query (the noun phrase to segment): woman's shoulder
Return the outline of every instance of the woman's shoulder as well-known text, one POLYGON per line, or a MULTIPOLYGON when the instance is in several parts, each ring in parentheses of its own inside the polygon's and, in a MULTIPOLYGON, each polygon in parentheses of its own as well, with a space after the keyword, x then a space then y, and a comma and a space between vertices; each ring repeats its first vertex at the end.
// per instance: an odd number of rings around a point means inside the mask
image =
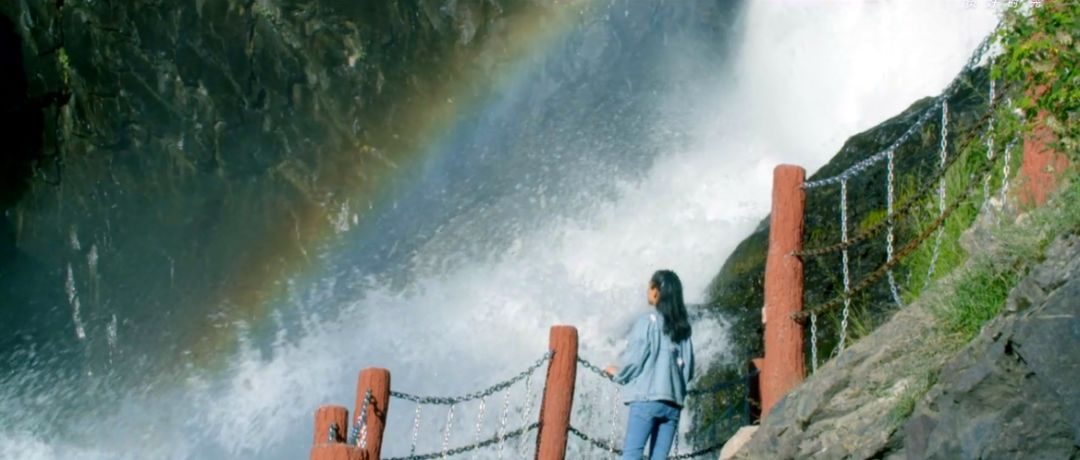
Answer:
POLYGON ((633 326, 634 329, 644 329, 649 330, 662 328, 663 323, 663 319, 659 312, 653 311, 640 314, 634 321, 633 326))

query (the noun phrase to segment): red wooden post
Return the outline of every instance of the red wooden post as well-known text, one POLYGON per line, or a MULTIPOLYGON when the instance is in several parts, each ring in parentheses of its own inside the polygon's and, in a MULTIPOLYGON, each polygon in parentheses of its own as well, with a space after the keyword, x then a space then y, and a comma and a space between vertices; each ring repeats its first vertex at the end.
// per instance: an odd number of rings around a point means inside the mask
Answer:
POLYGON ((332 405, 324 405, 317 410, 315 416, 315 428, 313 444, 328 443, 342 443, 346 441, 348 425, 348 412, 346 408, 342 406, 332 405), (330 440, 330 427, 336 424, 336 434, 333 440, 330 440))
MULTIPOLYGON (((1019 194, 1021 207, 1031 208, 1040 206, 1048 200, 1051 193, 1057 189, 1060 181, 1069 166, 1068 157, 1052 148, 1050 144, 1056 141, 1054 134, 1045 121, 1048 113, 1040 110, 1036 116, 1036 124, 1033 130, 1024 136, 1022 165, 1019 174, 1021 180, 1019 194)), ((1038 98, 1048 90, 1048 85, 1043 85, 1027 92, 1034 98, 1038 98)))
POLYGON ((803 262, 794 253, 802 248, 805 201, 805 192, 802 187, 805 179, 805 169, 791 165, 780 165, 775 168, 772 201, 771 222, 764 284, 765 346, 764 369, 760 376, 762 404, 762 418, 767 417, 769 411, 789 390, 801 383, 805 376, 802 326, 790 316, 803 308, 803 262))
POLYGON ((309 456, 310 460, 367 460, 367 456, 359 448, 345 444, 348 427, 348 412, 345 407, 328 405, 319 408, 315 415, 315 428, 313 446, 309 456), (336 436, 331 441, 330 436, 330 428, 333 424, 337 425, 336 436))
POLYGON ((575 385, 578 353, 578 332, 573 326, 553 326, 550 331, 549 339, 550 347, 554 354, 549 364, 539 419, 539 429, 537 435, 537 448, 535 458, 539 460, 563 460, 565 455, 575 385))
POLYGON ((354 414, 360 414, 363 409, 365 396, 369 390, 372 396, 366 408, 367 412, 366 421, 366 452, 369 460, 380 460, 381 447, 388 408, 390 395, 390 374, 388 370, 380 368, 367 368, 362 370, 359 376, 357 388, 356 404, 354 414))

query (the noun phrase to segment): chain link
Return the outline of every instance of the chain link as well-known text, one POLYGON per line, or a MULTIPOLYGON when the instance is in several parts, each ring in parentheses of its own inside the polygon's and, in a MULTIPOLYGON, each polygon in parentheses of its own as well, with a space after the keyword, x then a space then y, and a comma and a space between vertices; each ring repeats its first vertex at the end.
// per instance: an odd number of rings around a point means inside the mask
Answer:
MULTIPOLYGON (((845 247, 842 251, 842 259, 843 291, 845 296, 841 322, 840 338, 838 344, 838 350, 842 350, 845 346, 850 309, 850 285, 849 252, 845 247)), ((841 240, 844 244, 848 243, 848 202, 847 197, 848 193, 847 182, 846 180, 841 183, 841 240)), ((892 165, 890 155, 890 174, 892 165)), ((816 356, 816 349, 814 353, 816 356)))
POLYGON ((579 356, 577 359, 578 364, 603 379, 614 383, 614 376, 608 373, 598 366, 590 362, 579 356))
MULTIPOLYGON (((944 104, 959 88, 965 74, 976 67, 990 48, 998 29, 1003 26, 999 23, 995 29, 983 40, 970 57, 966 65, 950 83, 947 87, 905 132, 888 147, 882 151, 851 166, 838 175, 827 178, 805 182, 803 187, 807 190, 839 183, 843 180, 851 179, 883 159, 889 152, 897 149, 925 124, 938 106, 944 104)), ((995 100, 991 96, 990 101, 995 100)))
MULTIPOLYGON (((894 246, 894 211, 895 189, 895 174, 894 153, 890 150, 888 156, 887 171, 887 217, 888 225, 886 242, 887 246, 886 250, 887 256, 886 263, 891 262, 893 258, 894 246)), ((891 266, 887 272, 889 287, 894 301, 898 307, 903 307, 903 304, 891 266)), ((849 304, 851 296, 849 292, 844 295, 845 301, 845 306, 849 304)))
POLYGON ((339 434, 340 429, 337 423, 331 423, 328 430, 328 443, 334 443, 338 442, 339 434))
POLYGON ((486 398, 481 398, 479 404, 478 414, 475 431, 474 443, 479 443, 482 430, 482 427, 485 415, 486 405, 486 398))
MULTIPOLYGON (((528 423, 531 415, 533 398, 532 393, 532 374, 529 374, 525 381, 525 401, 521 419, 523 427, 528 423)), ((523 437, 517 448, 523 457, 527 446, 528 437, 523 437)))
MULTIPOLYGON (((904 259, 919 246, 948 219, 948 217, 972 195, 974 188, 970 186, 947 208, 944 213, 920 234, 901 249, 894 258, 866 276, 853 287, 850 296, 839 295, 825 302, 792 314, 791 318, 800 323, 805 323, 810 314, 819 314, 833 309, 842 304, 845 297, 851 297, 861 292, 885 276, 887 272, 904 259)), ((994 164, 985 164, 973 176, 978 176, 994 164)))
POLYGON ((444 433, 442 448, 441 452, 443 457, 446 457, 449 447, 449 441, 454 419, 454 413, 455 405, 450 405, 448 412, 446 425, 444 433))
POLYGON ((362 449, 366 449, 367 437, 367 410, 372 398, 372 392, 369 388, 365 393, 361 404, 360 411, 356 415, 356 421, 350 434, 349 444, 358 446, 362 449))
POLYGON ((501 459, 505 448, 505 441, 506 437, 501 435, 505 432, 508 422, 510 402, 510 392, 505 392, 502 411, 500 419, 500 427, 497 436, 499 436, 498 453, 498 458, 501 459))
POLYGON ((1012 149, 1014 148, 1018 140, 1018 137, 1012 139, 1006 147, 1004 153, 1002 175, 1002 180, 1000 194, 1001 199, 1000 199, 1003 209, 1007 200, 1007 192, 1009 185, 1010 166, 1012 149))
MULTIPOLYGON (((893 223, 900 223, 916 209, 918 204, 932 192, 936 190, 936 184, 957 162, 958 156, 952 156, 948 159, 946 169, 938 171, 930 178, 926 182, 922 183, 916 193, 895 209, 893 223)), ((846 244, 842 242, 831 245, 797 251, 793 254, 800 257, 814 257, 838 252, 845 248, 849 248, 868 240, 887 228, 888 220, 882 219, 873 225, 859 232, 850 238, 846 244)), ((973 140, 973 136, 989 119, 989 115, 985 115, 971 126, 960 133, 965 139, 965 149, 973 140)))
POLYGON ((411 438, 410 456, 415 454, 418 438, 420 427, 421 417, 421 413, 422 405, 417 404, 415 408, 414 417, 412 439, 411 438))
POLYGON ((518 382, 532 375, 534 371, 541 366, 553 356, 554 351, 549 351, 529 367, 512 378, 496 384, 484 390, 454 397, 420 396, 394 391, 390 392, 391 397, 410 401, 419 404, 446 405, 454 405, 490 396, 498 392, 506 389, 518 382))
POLYGON ((484 441, 443 451, 417 455, 412 453, 408 456, 390 458, 385 460, 428 460, 461 454, 467 452, 486 447, 499 443, 500 444, 507 439, 511 439, 522 436, 539 427, 539 422, 533 422, 532 424, 518 429, 504 435, 497 435, 484 441))
MULTIPOLYGON (((942 112, 940 142, 940 154, 939 171, 945 170, 947 162, 948 110, 948 105, 944 103, 942 112)), ((928 270, 924 283, 923 289, 929 286, 934 274, 937 262, 939 258, 944 226, 941 226, 938 230, 936 235, 928 270)), ((939 180, 938 187, 938 203, 939 217, 945 211, 946 205, 946 188, 947 184, 946 177, 942 175, 939 180)))

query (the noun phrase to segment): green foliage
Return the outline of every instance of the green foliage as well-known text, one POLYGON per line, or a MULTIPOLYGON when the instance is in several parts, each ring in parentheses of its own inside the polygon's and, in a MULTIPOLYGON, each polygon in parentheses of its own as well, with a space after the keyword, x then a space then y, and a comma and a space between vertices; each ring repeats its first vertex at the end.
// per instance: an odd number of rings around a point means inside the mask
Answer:
POLYGON ((1000 312, 1010 291, 1019 281, 1024 266, 1003 265, 989 260, 980 260, 972 269, 963 273, 957 283, 956 289, 949 302, 937 310, 942 325, 948 333, 957 335, 963 344, 968 342, 978 334, 982 326, 1000 312))
POLYGON ((1035 8, 1023 8, 1019 4, 1006 12, 1005 27, 998 33, 1005 52, 994 65, 993 76, 1025 87, 1024 94, 1016 99, 1017 106, 1027 114, 1026 122, 1029 128, 1038 122, 1036 113, 1043 110, 1047 114, 1046 123, 1058 138, 1058 149, 1076 154, 1080 145, 1080 74, 1076 73, 1080 65, 1080 0, 1054 0, 1035 8))
POLYGON ((57 59, 60 67, 61 79, 65 86, 70 86, 71 74, 72 74, 70 60, 65 48, 64 47, 60 47, 57 52, 57 59))

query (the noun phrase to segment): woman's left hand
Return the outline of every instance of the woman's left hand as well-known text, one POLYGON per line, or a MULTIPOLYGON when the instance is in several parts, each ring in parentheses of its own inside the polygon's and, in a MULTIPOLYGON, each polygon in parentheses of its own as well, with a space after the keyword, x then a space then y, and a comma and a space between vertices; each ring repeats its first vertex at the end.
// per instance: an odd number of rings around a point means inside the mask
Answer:
POLYGON ((617 368, 614 365, 610 365, 604 369, 604 372, 613 377, 617 372, 617 368))

